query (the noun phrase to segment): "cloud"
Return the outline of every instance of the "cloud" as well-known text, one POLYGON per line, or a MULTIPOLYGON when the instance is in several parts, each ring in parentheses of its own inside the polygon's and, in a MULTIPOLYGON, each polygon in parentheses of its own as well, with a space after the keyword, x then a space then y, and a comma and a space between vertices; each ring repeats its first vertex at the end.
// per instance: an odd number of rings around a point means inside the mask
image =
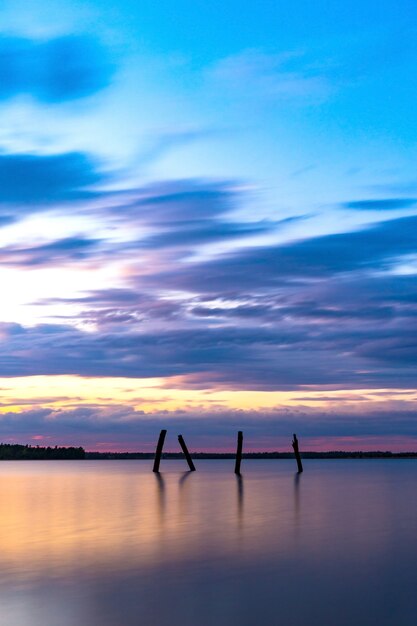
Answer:
POLYGON ((38 267, 43 266, 49 267, 74 262, 83 261, 90 258, 95 252, 101 242, 97 239, 91 239, 84 237, 69 237, 40 245, 27 247, 21 246, 9 246, 0 248, 0 262, 3 266, 28 267, 38 267))
POLYGON ((417 199, 413 198, 388 198, 384 199, 374 199, 354 201, 344 203, 343 207, 348 209, 373 211, 398 210, 411 208, 417 204, 417 199))
POLYGON ((146 167, 158 160, 167 153, 179 147, 203 140, 211 139, 226 132, 224 130, 212 128, 197 128, 181 128, 156 134, 149 137, 136 157, 134 161, 135 170, 146 167))
MULTIPOLYGON (((227 385, 234 388, 291 389, 309 385, 334 385, 342 387, 368 387, 413 386, 417 370, 417 346, 412 339, 417 316, 417 288, 414 276, 396 275, 389 271, 406 255, 417 252, 417 216, 384 221, 354 232, 322 236, 271 246, 245 248, 208 260, 192 262, 175 253, 162 272, 157 264, 160 254, 156 248, 156 263, 137 275, 130 271, 127 288, 90 291, 83 297, 49 300, 43 304, 77 304, 76 318, 68 316, 66 323, 89 322, 96 330, 88 333, 58 325, 41 326, 10 335, 6 329, 5 352, 0 354, 0 375, 55 374, 77 374, 89 376, 194 376, 201 386, 227 385), (31 345, 28 360, 19 357, 25 345, 31 345)), ((175 232, 180 222, 193 213, 193 197, 202 202, 203 221, 213 212, 213 221, 221 219, 228 206, 227 195, 193 192, 153 196, 144 200, 144 219, 152 223, 151 199, 164 210, 157 212, 156 222, 166 228, 173 222, 175 232)), ((49 255, 61 261, 106 254, 99 242, 74 239, 53 244, 45 250, 28 249, 26 263, 36 263, 49 255)), ((140 247, 132 246, 127 257, 134 254, 134 268, 141 265, 140 247)), ((140 202, 134 206, 134 223, 141 217, 140 202)))
MULTIPOLYGON (((27 329, 17 325, 1 324, 1 331, 4 338, 3 346, 8 345, 7 353, 0 350, 0 376, 40 374, 60 374, 69 373, 90 376, 116 376, 141 377, 168 376, 211 371, 221 366, 226 372, 232 373, 233 363, 247 356, 255 358, 260 348, 272 346, 278 341, 282 344, 292 345, 299 338, 291 331, 276 333, 267 331, 259 332, 244 329, 233 332, 229 330, 183 329, 145 333, 122 326, 112 332, 88 333, 66 326, 47 324, 27 329)), ((258 367, 263 368, 261 360, 258 367)))
MULTIPOLYGON (((308 385, 335 385, 347 388, 354 386, 364 387, 413 386, 417 372, 417 347, 413 341, 407 341, 415 325, 415 319, 395 320, 393 325, 357 324, 342 323, 338 320, 325 324, 316 319, 305 322, 278 313, 273 324, 261 324, 255 319, 249 326, 227 325, 184 326, 184 319, 177 310, 176 327, 163 324, 158 328, 139 320, 131 324, 125 322, 130 310, 119 309, 120 317, 113 317, 111 325, 101 324, 96 332, 84 332, 66 325, 44 324, 29 329, 16 324, 2 324, 0 329, 2 337, 0 348, 0 376, 11 376, 73 374, 82 376, 151 377, 192 376, 202 388, 223 385, 233 388, 271 389, 293 389, 308 385)), ((98 311, 99 320, 108 312, 98 311)))
MULTIPOLYGON (((170 426, 166 446, 168 450, 177 450, 177 442, 171 433, 183 432, 192 451, 216 449, 234 450, 236 430, 244 430, 246 444, 250 449, 281 450, 290 452, 290 438, 294 430, 300 434, 303 447, 310 448, 310 440, 325 438, 324 447, 332 449, 337 438, 357 438, 366 442, 367 438, 375 437, 383 442, 384 438, 400 436, 411 438, 415 450, 417 434, 416 421, 417 414, 410 402, 405 401, 395 410, 374 409, 345 411, 336 408, 330 411, 303 406, 288 409, 280 407, 266 410, 229 410, 213 407, 208 410, 201 409, 198 415, 193 411, 177 411, 145 413, 123 405, 113 405, 106 407, 92 404, 74 409, 55 409, 39 407, 24 410, 20 413, 3 413, 0 417, 2 440, 33 443, 34 438, 42 437, 42 445, 53 445, 59 443, 69 445, 82 445, 89 449, 100 448, 99 441, 107 449, 124 449, 153 452, 159 428, 170 426)), ((336 443, 336 449, 344 446, 336 443)), ((385 442, 384 446, 389 448, 389 443, 385 442)))
POLYGON ((23 94, 29 94, 42 102, 55 103, 82 98, 93 94, 108 85, 112 72, 106 51, 95 39, 82 35, 71 35, 45 41, 4 36, 0 37, 0 99, 5 100, 23 94))
POLYGON ((174 271, 157 274, 148 278, 149 282, 158 282, 166 288, 184 289, 195 293, 228 291, 232 292, 237 288, 242 290, 265 288, 275 289, 286 285, 290 281, 304 281, 314 279, 326 279, 335 275, 359 271, 382 271, 392 269, 403 256, 417 253, 417 216, 411 216, 374 224, 362 230, 347 233, 319 236, 279 245, 253 247, 226 254, 209 262, 199 263, 189 263, 180 267, 176 266, 174 271), (200 280, 204 274, 204 285, 200 280))
POLYGON ((157 234, 149 236, 142 243, 143 246, 151 249, 171 247, 188 247, 211 243, 218 241, 230 241, 233 239, 241 239, 267 233, 278 227, 278 223, 263 221, 248 223, 242 223, 222 220, 218 219, 209 219, 205 220, 201 219, 186 223, 157 234))
MULTIPOLYGON (((3 341, 0 347, 0 376, 71 374, 90 376, 159 377, 194 376, 201 386, 264 389, 294 389, 306 385, 367 386, 412 385, 417 371, 417 346, 407 339, 415 326, 417 293, 412 277, 388 274, 406 257, 417 253, 417 216, 403 217, 380 222, 352 232, 310 237, 284 243, 242 247, 244 238, 263 232, 277 232, 287 221, 243 222, 237 213, 243 194, 235 185, 223 182, 194 180, 158 183, 111 196, 97 196, 97 203, 88 207, 89 215, 109 219, 113 225, 130 228, 133 234, 130 240, 107 240, 79 235, 38 244, 10 244, 0 249, 0 262, 17 267, 38 267, 63 266, 93 259, 101 268, 115 260, 125 263, 125 288, 94 290, 77 297, 44 300, 39 306, 58 303, 77 306, 63 312, 59 323, 28 328, 2 325, 3 341), (214 259, 197 260, 189 252, 200 251, 200 245, 221 240, 239 242, 234 251, 216 255, 214 259), (141 240, 136 234, 135 227, 144 228, 141 240), (87 333, 73 326, 77 324, 90 329, 87 333)), ((101 180, 93 165, 83 155, 69 154, 58 157, 23 157, 27 179, 39 170, 42 174, 36 184, 53 206, 64 198, 82 198, 90 183, 101 180)), ((3 178, 11 186, 8 197, 21 192, 16 181, 3 178)), ((34 200, 31 194, 25 199, 30 211, 34 200)))
MULTIPOLYGON (((132 289, 115 288, 92 291, 83 296, 75 297, 46 299, 33 303, 40 306, 57 304, 64 305, 74 304, 84 308, 76 313, 76 320, 83 321, 102 329, 109 326, 124 327, 128 324, 144 326, 157 326, 161 321, 165 324, 171 321, 181 320, 184 315, 185 310, 181 302, 161 297, 156 294, 142 292, 132 289)), ((74 321, 73 315, 68 314, 68 320, 74 321)))
POLYGON ((140 189, 132 190, 134 197, 132 201, 114 209, 118 214, 122 208, 122 216, 126 216, 130 219, 136 219, 143 223, 155 226, 169 226, 173 228, 177 226, 183 226, 228 213, 238 207, 237 200, 238 194, 235 190, 235 185, 225 182, 190 180, 180 180, 172 182, 162 182, 149 185, 140 189))
POLYGON ((244 194, 235 183, 224 181, 190 180, 181 180, 173 182, 162 182, 131 190, 126 196, 103 212, 116 220, 133 225, 144 227, 146 231, 140 240, 133 242, 130 247, 132 251, 141 249, 181 248, 188 251, 201 245, 222 241, 230 241, 248 238, 268 233, 287 225, 289 221, 301 220, 305 217, 298 217, 282 220, 243 220, 235 214, 241 204, 244 194))
POLYGON ((94 197, 93 187, 104 179, 98 171, 88 155, 78 152, 69 152, 56 155, 22 154, 0 154, 0 204, 5 208, 1 209, 9 220, 17 219, 23 214, 42 209, 51 205, 65 202, 85 200, 94 197))
POLYGON ((205 72, 210 85, 217 86, 221 85, 223 93, 232 93, 241 97, 263 99, 274 101, 285 100, 315 102, 320 102, 326 99, 332 91, 330 85, 324 74, 317 70, 317 66, 307 62, 303 54, 299 52, 269 53, 255 49, 249 49, 219 60, 205 72))

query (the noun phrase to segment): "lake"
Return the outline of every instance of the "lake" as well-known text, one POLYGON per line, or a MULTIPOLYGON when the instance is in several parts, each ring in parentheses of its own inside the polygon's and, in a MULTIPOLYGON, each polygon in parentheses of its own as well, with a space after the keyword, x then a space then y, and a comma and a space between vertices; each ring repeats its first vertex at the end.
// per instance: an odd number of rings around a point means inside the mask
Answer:
POLYGON ((152 461, 110 461, 0 462, 0 590, 1 624, 17 626, 201 626, 331 626, 415 626, 417 619, 417 460, 305 460, 305 472, 297 477, 293 460, 243 460, 240 480, 233 474, 234 460, 206 460, 196 462, 197 472, 187 473, 184 461, 162 461, 160 476, 151 473, 152 461))

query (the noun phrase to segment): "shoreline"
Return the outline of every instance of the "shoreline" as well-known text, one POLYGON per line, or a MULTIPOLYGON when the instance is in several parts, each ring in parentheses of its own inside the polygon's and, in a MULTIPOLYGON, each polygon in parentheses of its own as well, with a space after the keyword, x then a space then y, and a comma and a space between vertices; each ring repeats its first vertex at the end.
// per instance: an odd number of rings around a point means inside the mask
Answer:
MULTIPOLYGON (((103 452, 86 450, 82 447, 64 446, 45 447, 17 444, 8 444, 0 443, 0 461, 16 460, 155 460, 155 452, 117 452, 113 451, 103 452)), ((417 452, 403 451, 405 452, 380 451, 351 451, 331 450, 329 451, 301 451, 300 456, 304 459, 392 459, 417 458, 417 452)), ((294 451, 277 451, 251 452, 247 451, 242 453, 241 458, 247 460, 276 460, 294 459, 294 451)), ((236 452, 209 452, 195 451, 190 453, 190 457, 195 460, 236 460, 236 452)), ((184 452, 163 452, 161 458, 167 460, 184 460, 184 452)))
MULTIPOLYGON (((333 451, 327 452, 300 452, 301 457, 305 459, 361 459, 365 458, 369 459, 378 458, 388 459, 417 458, 417 452, 361 451, 355 452, 333 451)), ((136 452, 92 452, 86 451, 85 456, 85 460, 151 460, 155 458, 155 453, 136 452)), ((247 452, 242 454, 242 458, 247 460, 254 459, 277 459, 294 459, 294 452, 259 452, 253 453, 247 452)), ((231 460, 236 458, 235 453, 218 453, 190 452, 191 459, 200 460, 218 460, 227 459, 231 460)), ((166 460, 179 460, 184 458, 182 453, 176 453, 165 452, 161 457, 166 460)))

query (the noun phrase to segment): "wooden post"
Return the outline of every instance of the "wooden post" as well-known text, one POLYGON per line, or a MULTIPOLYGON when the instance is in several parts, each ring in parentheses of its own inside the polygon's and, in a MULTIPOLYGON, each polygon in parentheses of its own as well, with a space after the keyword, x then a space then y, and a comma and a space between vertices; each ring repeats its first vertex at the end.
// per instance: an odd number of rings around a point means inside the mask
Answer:
POLYGON ((295 433, 293 436, 292 446, 294 450, 295 456, 297 463, 298 469, 298 473, 302 473, 303 472, 303 468, 299 450, 298 440, 295 433))
POLYGON ((242 455, 243 437, 243 433, 242 431, 238 431, 237 448, 236 456, 235 469, 235 474, 240 475, 240 470, 242 455))
POLYGON ((161 459, 163 447, 167 430, 161 430, 158 441, 155 456, 153 468, 153 472, 159 472, 160 461, 161 459))
POLYGON ((182 435, 178 435, 178 440, 185 456, 190 469, 190 471, 195 471, 195 467, 192 460, 182 435))

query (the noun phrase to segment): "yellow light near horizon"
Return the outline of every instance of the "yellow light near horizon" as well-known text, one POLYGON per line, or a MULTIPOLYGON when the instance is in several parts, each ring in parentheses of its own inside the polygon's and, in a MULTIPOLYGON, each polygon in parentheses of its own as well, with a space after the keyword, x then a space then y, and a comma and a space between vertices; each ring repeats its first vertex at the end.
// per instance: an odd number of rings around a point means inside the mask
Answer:
POLYGON ((208 411, 225 409, 236 410, 267 410, 286 407, 305 407, 316 408, 334 406, 349 406, 357 403, 370 404, 398 400, 411 401, 417 398, 417 390, 391 389, 333 390, 312 389, 299 391, 250 390, 215 388, 211 389, 188 387, 186 378, 99 378, 64 375, 57 376, 34 376, 10 378, 0 378, 1 402, 0 413, 17 412, 36 406, 42 406, 57 409, 69 409, 84 405, 91 405, 107 407, 114 405, 122 405, 151 414, 162 410, 175 411, 180 409, 208 411))

